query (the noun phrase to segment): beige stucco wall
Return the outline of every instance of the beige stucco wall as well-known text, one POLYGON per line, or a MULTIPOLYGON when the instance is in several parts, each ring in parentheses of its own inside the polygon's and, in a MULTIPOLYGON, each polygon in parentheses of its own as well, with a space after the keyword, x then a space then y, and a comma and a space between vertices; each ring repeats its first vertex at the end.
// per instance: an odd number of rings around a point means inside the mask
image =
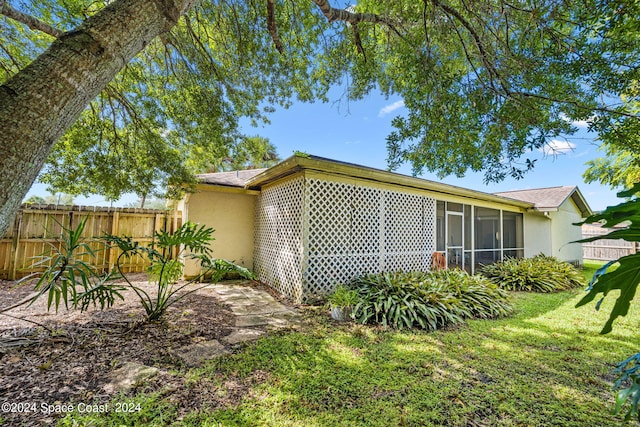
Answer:
POLYGON ((571 198, 562 204, 557 212, 550 212, 551 223, 552 243, 552 255, 563 261, 582 264, 583 260, 583 252, 581 244, 569 244, 571 242, 582 238, 582 227, 571 225, 582 220, 579 210, 571 198))
POLYGON ((548 255, 552 255, 551 232, 551 219, 539 213, 527 213, 524 217, 524 239, 525 243, 524 254, 525 258, 533 257, 541 253, 548 255))
MULTIPOLYGON (((207 188, 199 185, 200 191, 189 195, 182 201, 183 219, 215 228, 214 236, 215 240, 211 245, 214 257, 228 260, 250 269, 253 269, 254 208, 257 192, 248 192, 217 187, 207 188)), ((198 268, 194 262, 186 261, 184 277, 192 277, 199 274, 198 268)))
POLYGON ((556 257, 560 260, 574 263, 583 264, 583 252, 581 244, 570 244, 568 243, 582 238, 582 232, 581 227, 571 225, 582 220, 579 210, 573 201, 569 199, 562 204, 558 211, 548 212, 545 217, 540 213, 529 213, 525 215, 525 257, 532 257, 540 253, 556 257))

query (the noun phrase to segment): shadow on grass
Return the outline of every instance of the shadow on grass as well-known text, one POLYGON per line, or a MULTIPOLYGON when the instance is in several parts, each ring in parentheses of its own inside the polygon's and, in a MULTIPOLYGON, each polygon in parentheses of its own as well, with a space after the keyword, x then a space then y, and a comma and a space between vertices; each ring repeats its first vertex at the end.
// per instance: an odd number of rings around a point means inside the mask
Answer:
POLYGON ((363 325, 336 325, 324 316, 314 316, 315 324, 306 331, 271 335, 249 345, 240 353, 212 361, 207 367, 191 371, 192 385, 212 384, 210 393, 224 393, 224 379, 249 377, 259 370, 268 372, 265 381, 255 385, 237 405, 221 408, 194 408, 181 419, 165 420, 166 425, 283 426, 410 426, 543 425, 554 426, 618 425, 621 419, 610 414, 613 401, 608 374, 613 364, 635 350, 640 343, 633 333, 637 317, 622 325, 619 331, 604 337, 599 335, 599 320, 588 313, 578 313, 573 307, 580 290, 550 295, 514 295, 516 309, 513 317, 496 320, 476 320, 459 327, 431 333, 420 331, 390 331, 363 325))

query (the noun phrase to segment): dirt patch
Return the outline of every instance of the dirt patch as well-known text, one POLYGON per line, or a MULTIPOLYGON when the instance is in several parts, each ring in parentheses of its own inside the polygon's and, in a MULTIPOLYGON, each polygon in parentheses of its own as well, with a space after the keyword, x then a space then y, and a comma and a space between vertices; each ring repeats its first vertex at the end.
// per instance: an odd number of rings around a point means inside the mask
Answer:
MULTIPOLYGON (((225 379, 218 382, 219 392, 212 392, 211 384, 195 382, 184 385, 184 375, 179 374, 187 369, 181 360, 176 358, 175 349, 203 342, 223 339, 235 330, 235 317, 228 307, 222 304, 211 289, 205 288, 187 296, 170 308, 160 322, 142 322, 144 313, 137 298, 128 291, 124 293, 125 301, 117 301, 115 307, 104 311, 91 309, 83 313, 62 308, 58 313, 46 311, 46 298, 42 298, 31 306, 14 309, 7 313, 12 316, 0 315, 0 341, 16 345, 0 351, 0 403, 15 403, 58 404, 68 402, 108 402, 114 395, 108 391, 109 374, 127 362, 134 362, 158 368, 159 374, 130 392, 134 393, 142 387, 146 390, 164 390, 170 393, 180 412, 196 410, 203 405, 209 408, 229 405, 240 399, 254 383, 264 381, 267 376, 259 373, 241 380, 225 379), (27 346, 18 346, 27 342, 32 343, 27 346)), ((56 416, 45 416, 40 412, 25 414, 9 413, 2 411, 0 417, 8 425, 30 426, 49 425, 56 422, 56 416)), ((0 281, 0 309, 10 306, 31 294, 32 286, 15 287, 15 282, 0 281)), ((153 295, 153 287, 148 284, 146 275, 135 275, 135 283, 153 295)), ((263 290, 269 289, 263 285, 253 284, 263 290)), ((232 352, 238 346, 228 346, 232 352)))

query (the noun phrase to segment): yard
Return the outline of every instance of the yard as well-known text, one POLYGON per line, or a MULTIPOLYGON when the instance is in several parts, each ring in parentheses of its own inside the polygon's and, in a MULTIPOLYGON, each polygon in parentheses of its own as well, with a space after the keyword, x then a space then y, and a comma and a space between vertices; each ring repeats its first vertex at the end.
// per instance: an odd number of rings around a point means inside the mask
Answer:
MULTIPOLYGON (((539 426, 543 425, 576 426, 621 425, 621 417, 613 415, 612 370, 615 363, 638 351, 640 341, 637 332, 640 310, 635 310, 616 324, 612 333, 605 336, 598 335, 613 302, 610 298, 597 313, 592 306, 573 308, 584 291, 577 290, 551 294, 512 293, 515 311, 512 317, 499 320, 473 320, 460 327, 430 333, 418 331, 390 331, 368 326, 333 323, 321 307, 302 308, 308 323, 303 330, 278 332, 234 350, 232 354, 213 360, 201 368, 188 369, 163 357, 161 349, 173 345, 177 322, 192 319, 176 330, 197 335, 197 329, 212 321, 224 323, 228 319, 223 315, 206 319, 204 306, 196 304, 188 317, 189 301, 169 314, 168 324, 125 332, 127 338, 112 342, 120 348, 105 353, 107 357, 126 357, 129 349, 154 348, 158 354, 147 361, 163 368, 163 375, 138 386, 130 395, 110 397, 109 411, 101 414, 75 414, 49 420, 65 426, 79 425, 290 426, 539 426), (131 413, 114 412, 115 405, 130 404, 131 413)), ((17 366, 38 358, 40 346, 5 354, 2 362, 10 361, 17 366)), ((98 353, 92 356, 101 375, 107 375, 111 363, 98 353)), ((84 402, 93 395, 86 389, 84 394, 66 397, 69 402, 84 402)), ((47 384, 47 377, 58 375, 46 368, 32 370, 47 384)), ((71 344, 52 340, 49 349, 65 345, 71 356, 71 344)), ((108 343, 113 335, 102 329, 101 340, 108 343)), ((63 356, 57 370, 74 362, 63 356)), ((28 400, 33 392, 24 388, 21 399, 28 400)), ((105 403, 105 395, 92 397, 97 403, 105 403)), ((72 358, 80 358, 77 342, 72 358)), ((20 381, 12 378, 13 387, 20 387, 20 381)), ((11 371, 4 369, 3 382, 11 371)), ((94 351, 92 345, 85 345, 86 351, 94 351)), ((10 426, 22 418, 11 418, 10 426)), ((7 399, 4 387, 0 400, 7 399)))

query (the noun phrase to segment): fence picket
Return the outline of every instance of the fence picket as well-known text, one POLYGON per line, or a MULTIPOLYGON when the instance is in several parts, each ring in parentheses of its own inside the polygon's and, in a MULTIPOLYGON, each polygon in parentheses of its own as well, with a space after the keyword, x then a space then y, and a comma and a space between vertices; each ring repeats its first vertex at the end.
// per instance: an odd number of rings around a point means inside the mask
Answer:
MULTIPOLYGON (((171 229, 182 225, 182 213, 178 211, 165 211, 146 209, 42 205, 23 205, 16 217, 13 228, 0 240, 0 279, 14 280, 38 271, 27 268, 32 264, 32 257, 40 255, 47 246, 44 239, 53 243, 60 234, 61 228, 55 221, 74 228, 83 217, 89 216, 84 232, 86 238, 98 237, 108 232, 118 236, 122 230, 135 240, 147 243, 152 241, 152 231, 171 229)), ((85 261, 92 261, 100 272, 113 268, 118 255, 118 249, 112 249, 105 253, 97 255, 95 260, 86 259, 85 261)), ((148 264, 145 259, 133 259, 125 266, 128 272, 144 272, 148 264)))

